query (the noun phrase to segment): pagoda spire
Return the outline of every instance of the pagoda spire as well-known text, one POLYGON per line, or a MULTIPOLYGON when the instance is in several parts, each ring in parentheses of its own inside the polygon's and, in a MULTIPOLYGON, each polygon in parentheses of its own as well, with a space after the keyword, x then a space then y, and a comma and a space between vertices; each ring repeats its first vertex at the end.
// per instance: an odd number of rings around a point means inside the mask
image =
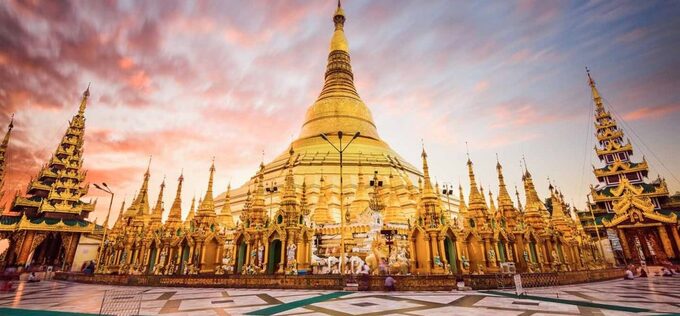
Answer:
POLYGON ((433 189, 430 177, 428 164, 427 159, 427 154, 424 147, 423 146, 421 157, 422 157, 423 165, 423 178, 424 182, 423 187, 423 197, 436 197, 435 193, 433 189))
POLYGON ((215 167, 214 164, 214 157, 211 165, 208 185, 205 195, 200 204, 198 209, 198 213, 211 216, 216 216, 213 195, 213 187, 215 167))
POLYGON ((160 189, 157 200, 152 213, 151 216, 151 220, 154 222, 161 222, 162 218, 163 208, 163 195, 165 186, 165 177, 160 186, 160 189))
POLYGON ((321 176, 320 183, 320 191, 318 200, 316 204, 316 207, 312 216, 312 221, 318 225, 331 224, 335 223, 329 212, 327 198, 328 200, 328 186, 325 185, 325 181, 323 176, 321 176))
POLYGON ((233 217, 231 209, 231 203, 230 198, 231 184, 229 183, 225 194, 224 203, 220 212, 218 216, 218 222, 224 226, 228 228, 233 228, 234 224, 233 217))
POLYGON ((181 222, 181 202, 182 204, 181 196, 182 186, 184 179, 183 174, 183 170, 178 180, 178 184, 175 198, 171 207, 168 218, 168 222, 181 222))
MULTIPOLYGON (((2 201, 4 194, 4 189, 3 191, 4 186, 5 178, 7 170, 7 161, 6 157, 7 157, 6 153, 8 146, 10 135, 14 125, 13 126, 14 115, 12 115, 7 131, 0 146, 0 201, 2 201)), ((4 205, 0 207, 0 213, 4 212, 4 205)))
POLYGON ((590 71, 591 70, 586 67, 586 71, 587 73, 589 86, 591 87, 591 91, 594 102, 595 102, 596 108, 597 113, 605 112, 601 96, 591 75, 590 71))
POLYGON ((523 207, 521 201, 519 192, 517 186, 515 186, 515 193, 517 200, 518 206, 518 210, 522 211, 523 209, 523 207))
POLYGON ((195 215, 195 200, 196 200, 195 196, 193 197, 192 198, 191 205, 187 216, 185 220, 185 223, 189 223, 194 219, 195 215))
POLYGON ((119 230, 123 228, 125 225, 124 219, 125 205, 125 199, 123 199, 119 212, 114 223, 113 229, 115 230, 119 230))
POLYGON ((86 89, 83 93, 83 98, 82 96, 81 102, 79 108, 78 114, 79 116, 83 116, 87 106, 87 101, 90 95, 90 90, 89 92, 90 87, 90 83, 88 83, 88 85, 86 89))
POLYGON ((300 134, 300 138, 317 137, 321 134, 333 135, 341 130, 350 136, 359 131, 361 136, 379 139, 378 133, 370 111, 361 99, 355 87, 349 52, 349 45, 344 32, 344 26, 346 19, 344 10, 339 2, 333 17, 334 30, 330 43, 323 88, 317 100, 308 110, 300 134))
POLYGON ((497 163, 496 167, 498 175, 499 186, 498 205, 500 209, 507 207, 513 208, 514 207, 510 196, 507 189, 502 171, 502 167, 497 157, 497 163))
POLYGON ((143 182, 139 191, 136 197, 133 201, 128 209, 127 213, 131 215, 137 217, 142 218, 148 215, 150 209, 148 195, 148 188, 150 176, 150 172, 151 156, 145 173, 144 174, 143 182))
POLYGON ((487 206, 484 198, 477 185, 473 168, 473 164, 470 158, 468 156, 467 164, 468 168, 468 172, 470 184, 470 190, 468 202, 469 202, 468 209, 472 213, 471 216, 479 218, 483 217, 487 210, 487 206))
POLYGON ((73 117, 54 153, 48 161, 40 170, 37 177, 31 180, 25 197, 16 197, 11 209, 19 213, 29 213, 28 218, 40 217, 63 218, 85 220, 90 212, 94 211, 96 202, 88 203, 80 200, 88 191, 89 187, 85 182, 86 172, 82 170, 85 123, 84 113, 90 93, 88 88, 83 94, 78 112, 73 117))

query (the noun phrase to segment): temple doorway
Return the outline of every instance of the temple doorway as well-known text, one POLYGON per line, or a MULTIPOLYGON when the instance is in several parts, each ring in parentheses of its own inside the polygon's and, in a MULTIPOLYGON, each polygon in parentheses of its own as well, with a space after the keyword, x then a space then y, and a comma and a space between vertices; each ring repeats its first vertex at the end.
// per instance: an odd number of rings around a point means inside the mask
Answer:
POLYGON ((180 268, 179 270, 182 275, 187 267, 190 255, 190 248, 186 242, 186 240, 183 240, 180 246, 181 251, 180 262, 180 268))
POLYGON ((202 271, 214 271, 218 258, 218 252, 219 244, 216 238, 212 238, 205 246, 205 251, 203 255, 203 264, 201 268, 202 271))
POLYGON ((450 271, 455 274, 459 273, 458 272, 457 265, 457 255, 455 245, 451 238, 447 236, 444 242, 446 259, 450 267, 450 271))
POLYGON ((282 244, 280 239, 275 239, 270 242, 269 248, 269 253, 268 260, 267 273, 271 274, 275 273, 281 260, 281 256, 282 244))
POLYGON ((63 263, 64 255, 61 235, 57 234, 49 234, 38 246, 34 251, 31 256, 31 260, 29 261, 32 266, 38 266, 42 265, 51 266, 49 265, 59 266, 63 263))
POLYGON ((647 228, 626 229, 624 235, 627 239, 629 245, 631 245, 631 255, 638 260, 645 260, 647 265, 659 265, 669 260, 662 246, 656 227, 647 228))
POLYGON ((158 250, 156 246, 156 245, 155 241, 151 246, 149 259, 148 263, 148 267, 147 271, 150 273, 152 273, 155 265, 156 263, 156 259, 158 250))
POLYGON ((238 245, 237 257, 236 261, 237 263, 236 272, 239 274, 243 273, 242 272, 246 257, 247 246, 243 239, 242 239, 237 243, 238 245))

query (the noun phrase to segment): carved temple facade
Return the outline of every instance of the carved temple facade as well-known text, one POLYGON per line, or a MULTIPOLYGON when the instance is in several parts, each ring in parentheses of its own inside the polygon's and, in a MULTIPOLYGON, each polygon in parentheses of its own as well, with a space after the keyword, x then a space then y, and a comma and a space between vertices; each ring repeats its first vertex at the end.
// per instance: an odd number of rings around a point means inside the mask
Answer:
MULTIPOLYGON (((85 183, 86 171, 82 170, 85 123, 85 111, 89 95, 89 87, 83 94, 78 112, 73 117, 56 150, 45 164, 41 166, 39 173, 29 181, 24 195, 15 195, 10 208, 2 210, 0 217, 0 239, 9 239, 9 248, 0 257, 0 268, 16 267, 20 269, 26 266, 51 266, 55 269, 68 270, 72 264, 81 235, 90 233, 101 234, 103 228, 87 220, 88 214, 94 210, 96 203, 81 201, 82 197, 87 194, 89 185, 85 183)), ((13 125, 12 121, 0 148, 0 185, 4 182, 6 163, 6 152, 13 125)))
POLYGON ((593 167, 593 172, 598 182, 597 186, 591 188, 589 196, 593 199, 589 206, 590 210, 578 214, 588 232, 594 236, 606 236, 610 234, 609 238, 618 242, 625 260, 629 262, 638 262, 643 261, 651 265, 665 264, 680 260, 680 202, 671 199, 665 179, 659 177, 651 182, 648 178, 649 166, 645 158, 636 162, 633 158, 633 146, 629 140, 624 142, 624 133, 611 113, 605 108, 603 100, 588 70, 588 82, 590 86, 595 107, 595 133, 597 141, 595 151, 598 158, 605 165, 600 168, 593 167))

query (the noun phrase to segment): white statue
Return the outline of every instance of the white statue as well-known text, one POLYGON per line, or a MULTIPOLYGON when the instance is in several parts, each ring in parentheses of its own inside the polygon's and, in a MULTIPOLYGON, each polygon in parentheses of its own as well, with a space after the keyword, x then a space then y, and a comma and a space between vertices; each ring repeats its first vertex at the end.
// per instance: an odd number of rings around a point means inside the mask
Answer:
POLYGON ((297 246, 293 243, 290 243, 287 248, 287 261, 289 262, 293 262, 291 261, 295 260, 297 246))
POLYGON ((257 255, 258 265, 261 265, 263 263, 264 247, 262 244, 260 244, 257 250, 257 255))

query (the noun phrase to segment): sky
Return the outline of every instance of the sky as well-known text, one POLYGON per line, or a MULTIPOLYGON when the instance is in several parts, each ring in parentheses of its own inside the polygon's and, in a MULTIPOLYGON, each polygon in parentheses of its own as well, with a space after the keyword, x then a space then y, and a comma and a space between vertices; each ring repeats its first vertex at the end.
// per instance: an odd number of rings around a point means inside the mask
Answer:
MULTIPOLYGON (((9 171, 5 191, 24 193, 27 184, 55 149, 71 117, 76 113, 83 90, 91 82, 91 95, 86 114, 85 166, 89 183, 106 182, 116 194, 113 216, 124 198, 130 203, 152 156, 150 200, 155 203, 161 181, 166 177, 165 206, 170 209, 180 172, 184 172, 183 210, 185 215, 192 196, 205 194, 211 160, 216 157, 215 191, 223 192, 229 182, 238 187, 255 173, 263 155, 266 162, 287 149, 288 142, 297 137, 306 111, 321 90, 333 24, 334 1, 21 1, 0 1, 0 126, 5 127, 13 113, 16 123, 8 151, 9 171)), ((593 106, 584 67, 588 65, 606 102, 633 143, 638 159, 645 155, 652 168, 651 175, 665 177, 672 192, 679 190, 680 116, 680 1, 374 1, 344 0, 345 24, 357 90, 372 112, 381 137, 412 164, 420 166, 421 139, 427 148, 431 173, 439 183, 461 184, 468 193, 466 150, 474 162, 478 183, 497 192, 496 154, 503 165, 507 184, 521 186, 520 160, 524 156, 541 196, 547 197, 548 177, 565 195, 567 200, 582 208, 589 185, 595 183, 591 165, 601 166, 594 153, 593 106)), ((100 199, 91 219, 104 219, 109 197, 91 187, 88 197, 100 199)))

